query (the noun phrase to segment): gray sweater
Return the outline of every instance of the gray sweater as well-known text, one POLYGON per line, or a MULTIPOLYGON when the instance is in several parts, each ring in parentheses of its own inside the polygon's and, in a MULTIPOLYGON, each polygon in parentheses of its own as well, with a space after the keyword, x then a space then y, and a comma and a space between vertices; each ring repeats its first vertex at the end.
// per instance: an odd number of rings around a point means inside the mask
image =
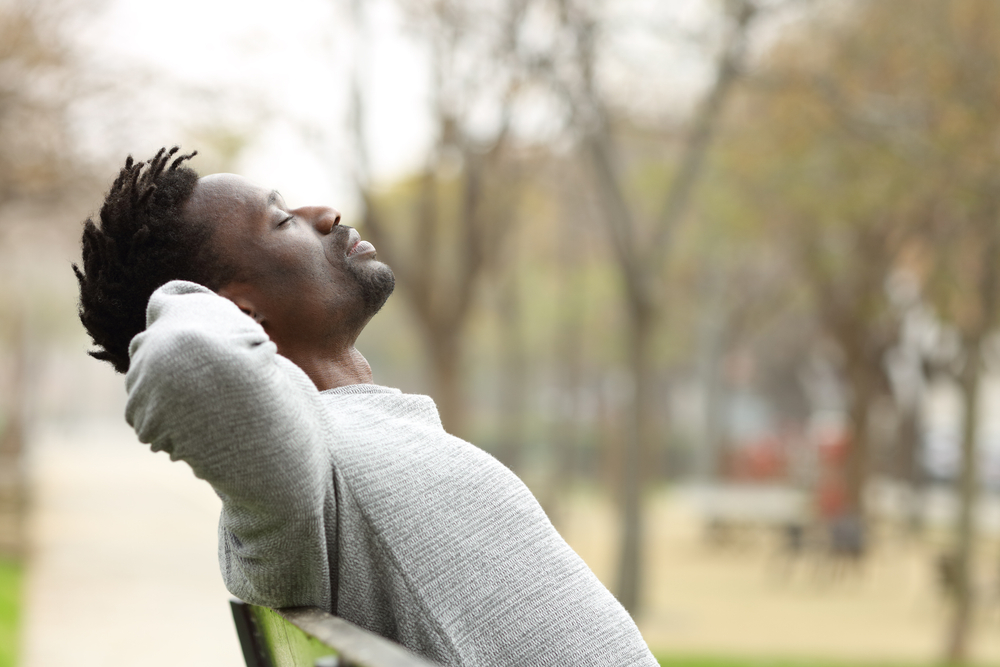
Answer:
POLYGON ((175 281, 154 292, 147 309, 147 329, 132 340, 126 417, 142 441, 190 465, 196 475, 210 483, 224 502, 219 527, 219 562, 228 589, 242 600, 271 607, 318 606, 446 665, 656 665, 631 618, 554 529, 537 502, 518 478, 488 454, 444 431, 432 399, 374 385, 353 385, 320 393, 301 369, 280 355, 261 327, 232 303, 197 284, 175 281))

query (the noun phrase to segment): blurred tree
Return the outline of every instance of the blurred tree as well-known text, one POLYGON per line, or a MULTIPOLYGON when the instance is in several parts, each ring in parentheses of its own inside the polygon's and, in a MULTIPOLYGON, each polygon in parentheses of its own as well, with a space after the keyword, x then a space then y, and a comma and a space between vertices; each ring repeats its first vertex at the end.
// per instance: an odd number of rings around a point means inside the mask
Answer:
MULTIPOLYGON (((34 0, 3 0, 0 4, 0 209, 15 203, 61 200, 77 191, 82 172, 72 150, 67 113, 69 101, 65 85, 71 74, 71 53, 60 21, 66 17, 53 5, 34 0)), ((0 306, 5 310, 0 338, 10 361, 7 386, 0 416, 0 525, 0 552, 18 553, 23 547, 20 520, 24 497, 22 458, 26 425, 26 405, 30 374, 28 349, 35 334, 32 330, 28 299, 22 286, 14 285, 11 271, 4 271, 0 306)), ((0 251, 8 251, 6 230, 0 229, 0 251)))
POLYGON ((525 338, 523 283, 520 272, 510 270, 501 281, 498 310, 501 357, 499 372, 499 429, 496 457, 514 471, 523 472, 524 446, 527 435, 527 418, 529 360, 525 338))
POLYGON ((852 441, 848 459, 848 506, 861 517, 868 463, 868 408, 884 379, 883 356, 899 328, 885 291, 890 274, 903 268, 920 278, 943 317, 957 328, 963 345, 957 378, 964 400, 959 519, 956 532, 954 610, 950 619, 945 655, 950 663, 967 660, 973 601, 974 510, 977 484, 976 431, 985 338, 997 325, 997 254, 1000 249, 998 182, 994 169, 1000 138, 1000 4, 986 0, 952 3, 945 0, 868 0, 835 7, 794 37, 778 42, 766 59, 765 94, 747 110, 757 121, 745 123, 742 172, 762 221, 800 265, 827 335, 839 345, 845 381, 851 390, 852 441))
POLYGON ((60 24, 61 12, 50 3, 46 4, 36 0, 4 0, 0 5, 0 205, 18 198, 48 198, 59 196, 78 174, 74 167, 67 117, 68 98, 65 85, 71 73, 70 47, 60 24))
POLYGON ((754 0, 735 0, 725 3, 725 35, 713 70, 709 90, 691 116, 676 159, 673 176, 659 210, 647 226, 642 224, 643 214, 626 189, 613 116, 619 110, 597 80, 599 45, 604 28, 593 3, 562 0, 556 3, 570 45, 568 63, 552 62, 553 81, 564 93, 580 135, 580 148, 591 169, 594 194, 611 241, 613 255, 623 282, 628 318, 627 344, 632 402, 625 440, 622 485, 622 533, 618 572, 617 595, 624 607, 634 614, 640 608, 642 535, 642 496, 646 478, 642 467, 656 441, 656 367, 654 363, 654 336, 664 307, 665 267, 677 229, 688 212, 693 193, 733 87, 741 74, 746 56, 748 32, 759 12, 754 0))
POLYGON ((955 369, 964 404, 961 439, 961 464, 958 482, 959 512, 954 551, 954 609, 949 621, 944 658, 953 664, 968 661, 975 599, 976 507, 980 474, 978 459, 984 364, 989 359, 987 340, 996 329, 1000 312, 1000 180, 995 165, 1000 153, 1000 4, 986 0, 969 0, 963 3, 923 0, 912 17, 911 4, 906 4, 908 20, 901 22, 895 14, 904 4, 891 1, 870 10, 873 19, 884 21, 905 45, 895 57, 909 62, 908 77, 897 80, 891 91, 894 98, 903 101, 911 117, 920 119, 915 132, 925 167, 925 190, 931 192, 933 234, 928 236, 923 253, 932 257, 928 291, 942 318, 957 329, 961 343, 961 358, 955 369))
MULTIPOLYGON (((749 107, 744 136, 742 164, 736 165, 744 188, 748 189, 763 232, 782 248, 796 269, 794 276, 808 287, 823 332, 836 346, 840 369, 849 391, 850 442, 845 470, 846 515, 863 516, 863 490, 868 468, 868 409, 875 397, 888 389, 881 359, 898 332, 885 294, 885 284, 908 240, 917 206, 912 197, 900 197, 911 182, 909 170, 876 144, 855 138, 814 89, 793 87, 780 90, 770 89, 749 107)), ((783 64, 796 63, 796 52, 781 54, 783 64)))
POLYGON ((962 344, 962 357, 957 376, 964 403, 961 434, 961 465, 958 480, 959 512, 953 556, 954 572, 954 607, 947 634, 945 656, 949 663, 958 664, 967 661, 973 620, 976 530, 975 509, 979 494, 979 470, 980 424, 984 367, 988 338, 996 327, 1000 310, 1000 261, 1000 180, 993 174, 985 175, 980 192, 967 193, 974 196, 962 203, 970 207, 947 222, 949 241, 945 241, 944 272, 952 287, 940 297, 947 318, 957 325, 962 344))
MULTIPOLYGON (((408 198, 407 205, 388 216, 369 173, 363 117, 362 72, 356 72, 353 91, 353 122, 357 160, 356 180, 364 207, 364 230, 396 273, 402 292, 418 322, 430 362, 432 392, 447 430, 460 435, 465 433, 465 400, 462 377, 464 331, 483 275, 498 263, 505 236, 516 221, 520 169, 511 137, 511 119, 523 79, 513 57, 526 0, 505 0, 494 2, 404 2, 400 4, 430 44, 432 114, 435 142, 423 170, 400 194, 408 198)), ((355 2, 355 15, 361 25, 361 7, 355 2)), ((359 64, 367 60, 359 54, 359 64)))
POLYGON ((547 361, 554 363, 553 392, 554 400, 550 410, 551 471, 542 502, 553 524, 560 528, 565 517, 563 498, 574 469, 583 434, 582 424, 585 420, 583 398, 586 387, 586 356, 587 338, 593 329, 588 324, 588 312, 599 297, 587 287, 587 274, 594 271, 589 265, 588 246, 592 244, 593 215, 588 199, 579 197, 578 187, 580 175, 569 159, 554 158, 543 185, 558 207, 551 234, 555 237, 555 248, 545 256, 554 272, 554 302, 550 311, 553 321, 547 323, 551 331, 551 347, 547 361))
POLYGON ((884 2, 854 3, 855 14, 832 9, 775 44, 767 55, 736 132, 742 136, 727 143, 735 148, 729 164, 749 194, 760 225, 798 267, 797 276, 807 285, 824 334, 835 344, 840 368, 849 393, 850 444, 846 468, 846 513, 864 516, 864 488, 869 466, 869 408, 876 396, 888 391, 883 357, 898 335, 898 314, 890 305, 887 284, 893 273, 907 262, 913 248, 927 235, 934 201, 923 138, 915 136, 913 112, 896 88, 912 73, 900 50, 907 47, 905 29, 889 30, 888 24, 900 25, 884 2))

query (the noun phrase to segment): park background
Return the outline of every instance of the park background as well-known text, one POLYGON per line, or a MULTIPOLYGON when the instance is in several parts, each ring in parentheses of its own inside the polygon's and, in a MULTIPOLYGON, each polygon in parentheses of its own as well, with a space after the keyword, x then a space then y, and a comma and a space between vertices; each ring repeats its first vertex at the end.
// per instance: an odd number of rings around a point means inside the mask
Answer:
POLYGON ((129 152, 142 160, 166 144, 200 151, 192 165, 203 174, 232 170, 281 191, 289 204, 337 206, 396 272, 398 290, 359 341, 378 382, 435 397, 447 427, 497 456, 529 484, 561 532, 626 606, 664 665, 894 665, 1000 663, 1000 268, 1000 2, 985 0, 290 0, 279 3, 214 0, 0 0, 0 665, 242 664, 215 562, 216 496, 184 467, 148 453, 123 423, 123 380, 85 354, 90 344, 77 320, 74 274, 81 228, 129 152))

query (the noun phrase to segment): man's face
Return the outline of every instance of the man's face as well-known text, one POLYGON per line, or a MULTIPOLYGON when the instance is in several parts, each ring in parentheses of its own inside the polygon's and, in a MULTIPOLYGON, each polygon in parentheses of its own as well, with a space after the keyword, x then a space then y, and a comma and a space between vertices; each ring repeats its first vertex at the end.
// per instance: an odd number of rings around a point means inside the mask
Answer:
POLYGON ((330 207, 289 208, 278 192, 262 188, 237 175, 220 174, 201 178, 184 209, 186 219, 213 226, 211 245, 220 260, 234 268, 234 279, 217 290, 259 320, 284 355, 313 346, 352 342, 393 291, 394 277, 389 267, 375 259, 375 248, 350 227, 339 225, 340 214, 330 207))

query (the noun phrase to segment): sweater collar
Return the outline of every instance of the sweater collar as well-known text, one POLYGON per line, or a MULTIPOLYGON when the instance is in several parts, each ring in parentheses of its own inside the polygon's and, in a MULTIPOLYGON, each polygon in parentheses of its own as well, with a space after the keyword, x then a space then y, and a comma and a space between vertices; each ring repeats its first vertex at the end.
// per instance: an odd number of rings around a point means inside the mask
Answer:
POLYGON ((374 384, 352 384, 323 391, 321 394, 334 396, 339 395, 385 394, 402 394, 401 390, 397 388, 392 388, 374 384))

